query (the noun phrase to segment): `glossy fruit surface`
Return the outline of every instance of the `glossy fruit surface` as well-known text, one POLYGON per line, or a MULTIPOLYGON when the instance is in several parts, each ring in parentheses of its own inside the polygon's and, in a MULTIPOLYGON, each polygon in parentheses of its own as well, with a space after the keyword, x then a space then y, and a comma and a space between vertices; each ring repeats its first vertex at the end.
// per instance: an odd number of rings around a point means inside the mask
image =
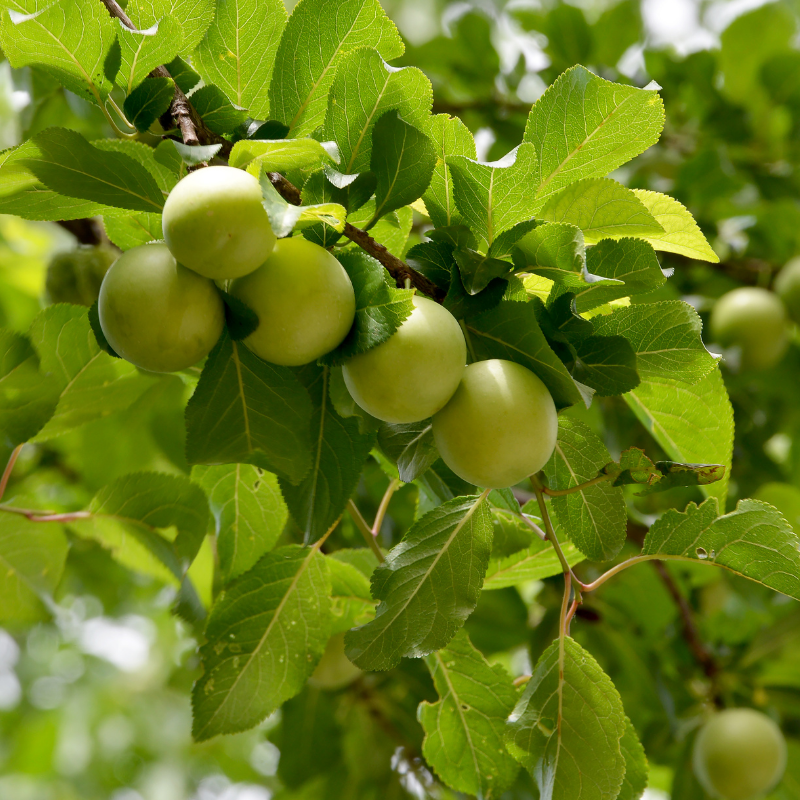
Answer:
POLYGON ((214 166, 199 169, 183 178, 171 191, 164 206, 162 224, 165 241, 178 261, 201 275, 216 280, 230 279, 248 274, 261 265, 270 256, 276 240, 263 205, 260 185, 256 178, 242 170, 224 166, 214 166))
POLYGON ((316 688, 334 691, 351 684, 363 674, 362 670, 353 664, 345 655, 344 632, 333 636, 329 641, 325 651, 320 661, 312 675, 309 679, 309 683, 316 688))
POLYGON ((412 298, 415 309, 387 341, 353 358, 344 365, 343 374, 349 392, 359 406, 373 416, 386 422, 407 423, 427 419, 444 407, 456 390, 464 372, 466 361, 466 344, 459 324, 450 312, 434 301, 416 295, 412 298))
POLYGON ((776 277, 774 285, 775 291, 784 303, 790 316, 794 322, 800 324, 800 258, 796 258, 789 261, 781 270, 776 277))
POLYGON ((766 369, 774 365, 782 358, 788 345, 789 325, 785 307, 781 300, 773 293, 759 287, 741 287, 725 294, 715 303, 710 320, 712 340, 726 348, 738 347, 741 351, 741 368, 753 370, 766 369))
POLYGON ((178 264, 165 244, 152 243, 134 248, 122 254, 107 272, 101 287, 98 308, 102 330, 112 348, 121 356, 142 369, 157 372, 168 372, 188 368, 206 356, 218 340, 224 325, 224 306, 220 295, 213 282, 178 264))
POLYGON ((713 797, 728 800, 755 800, 764 796, 781 780, 786 766, 787 750, 784 738, 779 728, 769 717, 755 710, 743 708, 724 710, 714 715, 704 726, 696 738, 693 754, 693 763, 695 775, 706 791, 713 797))
POLYGON ((345 269, 327 250, 301 237, 278 240, 271 256, 255 271, 233 282, 230 288, 231 293, 250 307, 259 316, 259 326, 244 342, 260 358, 278 365, 298 366, 312 362, 337 347, 351 328, 355 315, 355 297, 353 287, 345 269))
POLYGON ((542 468, 552 455, 557 439, 558 423, 556 407, 547 387, 533 372, 518 364, 504 360, 495 359, 473 363, 466 368, 461 383, 451 400, 433 419, 433 432, 438 451, 445 462, 460 478, 482 488, 503 488, 514 485, 542 468))

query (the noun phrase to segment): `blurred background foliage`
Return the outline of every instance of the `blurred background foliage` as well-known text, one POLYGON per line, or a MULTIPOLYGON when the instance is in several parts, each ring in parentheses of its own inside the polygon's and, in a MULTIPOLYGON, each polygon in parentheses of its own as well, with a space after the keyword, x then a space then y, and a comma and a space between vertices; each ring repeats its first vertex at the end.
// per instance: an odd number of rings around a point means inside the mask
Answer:
MULTIPOLYGON (((662 141, 613 176, 627 185, 670 193, 691 209, 721 259, 711 266, 665 254, 662 265, 675 271, 665 286, 641 302, 683 297, 706 317, 715 298, 741 284, 770 287, 777 270, 800 251, 800 3, 749 0, 586 0, 582 2, 383 0, 409 45, 401 63, 419 65, 434 83, 435 111, 460 115, 475 135, 481 159, 498 159, 519 143, 530 106, 559 73, 579 62, 609 80, 661 86, 668 116, 662 141)), ((190 738, 189 690, 197 671, 194 632, 172 613, 173 591, 117 565, 103 549, 75 537, 54 606, 26 630, 0 629, 0 798, 6 800, 314 800, 452 797, 420 762, 421 731, 415 719, 418 702, 436 697, 422 663, 408 660, 391 673, 364 676, 338 693, 310 687, 254 731, 194 746, 190 738)), ((710 686, 732 703, 761 707, 777 717, 791 742, 789 774, 772 800, 798 800, 800 789, 800 615, 797 604, 756 585, 698 565, 671 569, 666 583, 648 566, 625 572, 580 609, 574 633, 610 673, 649 754, 651 771, 648 799, 704 800, 688 769, 688 749, 710 686), (704 669, 690 649, 670 586, 687 596, 714 667, 704 669)), ((20 505, 66 511, 82 508, 97 489, 123 473, 144 469, 188 473, 183 455, 182 410, 191 388, 176 376, 159 377, 131 408, 22 453, 6 498, 20 505)), ((779 366, 757 375, 722 367, 735 410, 736 440, 729 504, 752 495, 777 505, 800 533, 800 346, 795 342, 779 366)), ((60 226, 0 216, 0 325, 24 331, 44 303, 92 295, 96 255, 77 254, 75 237, 60 226)), ((486 593, 466 626, 473 643, 517 676, 526 674, 554 635, 561 582, 557 579, 486 593)), ((0 64, 0 146, 9 147, 50 124, 71 127, 94 139, 112 136, 100 112, 34 69, 13 70, 0 64)), ((602 434, 613 455, 634 444, 659 457, 658 447, 618 397, 577 413, 602 434)), ((437 487, 406 486, 396 495, 382 531, 383 546, 397 541, 437 487)), ((648 523, 667 506, 681 507, 699 496, 689 489, 629 500, 632 519, 648 523)), ((360 485, 358 503, 369 520, 389 481, 375 463, 360 485)), ((209 547, 192 569, 201 594, 210 595, 209 547)), ((331 542, 333 547, 360 546, 351 524, 344 520, 331 542)), ((532 782, 522 773, 509 798, 536 798, 532 782)), ((522 533, 498 524, 497 548, 522 533)), ((417 218, 409 247, 424 234, 424 219, 417 218)), ((630 528, 631 549, 644 530, 634 522, 630 528)))

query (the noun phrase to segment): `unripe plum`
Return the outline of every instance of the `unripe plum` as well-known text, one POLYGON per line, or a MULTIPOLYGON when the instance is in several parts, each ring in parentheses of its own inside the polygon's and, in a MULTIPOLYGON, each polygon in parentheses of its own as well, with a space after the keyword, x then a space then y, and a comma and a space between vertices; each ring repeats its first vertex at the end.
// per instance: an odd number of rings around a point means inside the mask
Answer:
POLYGON ((460 384, 450 402, 433 417, 433 433, 440 455, 450 469, 467 482, 485 488, 503 488, 511 486, 542 469, 554 451, 558 429, 557 411, 553 399, 544 383, 532 372, 519 364, 505 360, 493 359, 470 364, 466 369, 460 384))
POLYGON ((131 249, 121 255, 108 271, 101 286, 98 308, 101 327, 108 342, 119 355, 142 369, 154 372, 168 372, 188 368, 207 355, 220 337, 224 324, 224 306, 220 295, 213 282, 179 264, 165 244, 151 243, 131 249))
POLYGON ((713 797, 725 800, 752 800, 763 797, 781 780, 786 766, 787 752, 785 740, 778 726, 766 715, 753 709, 742 708, 724 710, 714 715, 702 728, 696 739, 693 752, 694 773, 705 790, 713 797))
POLYGON ((55 256, 48 265, 46 280, 46 289, 49 300, 53 303, 66 302, 81 305, 90 306, 97 300, 104 275, 119 255, 119 251, 109 245, 104 244, 96 246, 79 246, 74 250, 61 253, 55 256))
POLYGON ((187 175, 173 188, 164 205, 162 222, 164 239, 178 262, 206 277, 216 280, 224 280, 246 275, 260 266, 272 252, 276 239, 262 203, 262 193, 258 180, 245 171, 225 166, 214 166, 200 169, 187 175))
POLYGON ((464 372, 466 361, 466 345, 461 328, 450 312, 434 301, 415 295, 412 299, 414 310, 393 335, 383 343, 354 357, 343 366, 343 376, 350 394, 360 407, 376 418, 390 423, 409 423, 429 418, 445 406, 456 390, 464 372))
POLYGON ((710 320, 711 332, 716 342, 724 347, 738 347, 741 352, 741 364, 743 369, 760 370, 774 366, 783 356, 788 345, 789 324, 785 307, 779 297, 765 289, 756 287, 741 287, 725 294, 715 303, 710 320))
POLYGON ((774 287, 775 291, 784 303, 790 316, 794 322, 800 324, 800 258, 794 258, 785 265, 778 274, 775 280, 774 287))
POLYGON ((259 317, 259 326, 244 342, 258 357, 275 364, 290 366, 299 366, 314 361, 338 346, 351 328, 355 315, 355 294, 347 272, 327 250, 301 237, 278 240, 269 258, 255 271, 234 281, 229 289, 231 293, 251 308, 259 317))
POLYGON ((345 655, 344 633, 340 633, 331 637, 324 653, 314 672, 309 679, 309 683, 316 688, 334 691, 341 689, 351 684, 363 674, 362 670, 353 664, 345 655))

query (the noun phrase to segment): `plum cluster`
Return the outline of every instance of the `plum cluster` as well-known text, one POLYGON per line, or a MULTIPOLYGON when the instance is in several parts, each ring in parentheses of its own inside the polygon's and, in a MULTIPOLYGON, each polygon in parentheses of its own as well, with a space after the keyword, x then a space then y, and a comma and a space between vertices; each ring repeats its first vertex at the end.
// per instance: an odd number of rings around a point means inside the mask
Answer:
MULTIPOLYGON (((290 368, 312 363, 339 346, 355 323, 356 303, 354 289, 345 268, 329 251, 301 237, 276 240, 264 207, 259 182, 247 172, 223 166, 200 169, 181 180, 166 199, 163 215, 164 243, 149 243, 124 252, 109 268, 101 285, 97 310, 104 335, 117 354, 146 371, 168 372, 186 369, 207 356, 223 332, 225 317, 220 284, 258 315, 258 327, 243 341, 258 358, 290 368)), ((554 450, 558 428, 555 404, 547 388, 535 374, 515 362, 496 359, 467 364, 466 342, 459 322, 444 307, 424 297, 414 296, 412 313, 387 341, 350 359, 343 367, 344 381, 355 402, 370 415, 386 423, 413 423, 432 418, 433 436, 443 460, 456 474, 475 486, 501 488, 516 484, 543 467, 554 450)))

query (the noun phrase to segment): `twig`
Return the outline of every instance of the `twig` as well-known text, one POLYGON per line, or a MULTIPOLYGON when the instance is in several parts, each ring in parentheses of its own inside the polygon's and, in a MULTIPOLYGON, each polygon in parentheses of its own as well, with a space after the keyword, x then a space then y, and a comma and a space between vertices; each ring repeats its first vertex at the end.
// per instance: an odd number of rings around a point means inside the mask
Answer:
POLYGON ((3 496, 12 472, 18 457, 24 445, 20 444, 14 448, 0 480, 0 500, 3 496))
POLYGON ((376 538, 379 534, 385 516, 390 502, 393 495, 400 485, 399 479, 392 479, 380 503, 371 531, 373 537, 376 538))
POLYGON ((692 609, 665 564, 659 560, 654 560, 653 565, 678 608, 683 624, 683 635, 695 659, 701 667, 711 684, 711 698, 717 707, 723 707, 718 680, 720 672, 720 668, 716 661, 705 645, 696 626, 692 609))
POLYGON ((92 513, 87 511, 69 512, 62 513, 44 512, 40 510, 15 508, 10 506, 0 506, 0 511, 20 515, 33 522, 68 522, 86 519, 92 517, 92 513))
POLYGON ((381 563, 385 562, 385 558, 369 526, 358 508, 355 504, 352 499, 348 500, 347 508, 353 520, 366 542, 381 563))

